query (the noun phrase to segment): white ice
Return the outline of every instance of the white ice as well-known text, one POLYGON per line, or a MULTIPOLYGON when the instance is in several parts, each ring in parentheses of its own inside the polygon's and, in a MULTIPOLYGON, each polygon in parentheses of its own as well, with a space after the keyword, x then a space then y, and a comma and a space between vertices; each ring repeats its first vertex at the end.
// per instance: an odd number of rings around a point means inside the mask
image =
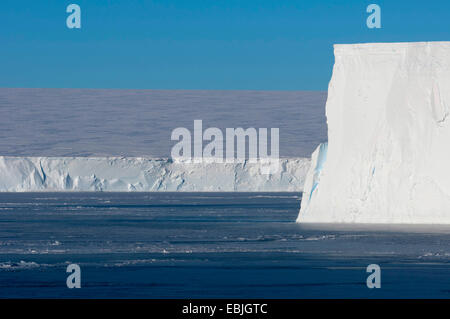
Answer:
POLYGON ((450 224, 450 120, 449 116, 450 94, 450 42, 421 42, 417 43, 379 43, 344 45, 334 45, 335 63, 329 88, 326 109, 328 128, 328 147, 321 146, 313 155, 311 168, 308 173, 298 222, 350 223, 404 223, 427 224, 450 224), (326 161, 320 161, 320 153, 326 154, 326 161))
POLYGON ((310 160, 303 158, 280 159, 278 172, 271 174, 262 174, 261 170, 266 167, 257 163, 190 163, 174 162, 168 159, 112 157, 9 157, 1 156, 0 161, 0 192, 54 191, 202 191, 206 192, 247 191, 251 192, 302 191, 305 177, 310 165, 310 160))

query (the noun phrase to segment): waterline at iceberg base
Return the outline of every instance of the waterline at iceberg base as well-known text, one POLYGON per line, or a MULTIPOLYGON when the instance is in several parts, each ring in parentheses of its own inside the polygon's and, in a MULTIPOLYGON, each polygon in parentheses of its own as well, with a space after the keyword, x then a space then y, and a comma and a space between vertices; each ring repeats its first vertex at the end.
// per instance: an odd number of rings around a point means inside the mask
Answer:
POLYGON ((139 191, 149 192, 154 191, 218 192, 302 192, 304 180, 310 164, 310 160, 305 158, 288 158, 280 159, 278 172, 270 174, 264 174, 260 171, 265 168, 259 163, 253 163, 246 161, 242 163, 191 163, 175 162, 169 159, 159 159, 139 157, 0 157, 0 192, 30 192, 87 191, 112 191, 116 192, 139 191))
POLYGON ((378 43, 343 45, 334 45, 335 63, 329 87, 326 108, 328 131, 328 146, 322 145, 315 151, 305 185, 298 222, 331 223, 375 223, 450 224, 450 120, 449 116, 450 92, 450 42, 421 42, 417 43, 378 43))

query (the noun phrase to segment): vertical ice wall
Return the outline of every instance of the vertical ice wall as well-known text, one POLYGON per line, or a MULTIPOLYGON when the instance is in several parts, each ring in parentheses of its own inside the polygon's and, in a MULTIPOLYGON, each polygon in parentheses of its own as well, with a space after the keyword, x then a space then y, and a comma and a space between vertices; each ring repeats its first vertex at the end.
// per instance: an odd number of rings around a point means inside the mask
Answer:
POLYGON ((263 172, 268 166, 260 163, 251 163, 247 161, 240 163, 191 163, 176 162, 170 159, 160 159, 139 157, 9 157, 0 156, 0 192, 37 192, 82 191, 142 191, 147 192, 166 191, 209 192, 278 192, 289 191, 302 192, 305 177, 311 161, 305 158, 283 158, 279 160, 279 170, 270 174, 263 172))
POLYGON ((328 144, 325 161, 320 163, 320 154, 324 148, 316 150, 306 181, 298 222, 417 223, 450 223, 450 124, 449 114, 450 92, 450 42, 421 42, 417 43, 380 43, 345 45, 334 45, 335 63, 329 88, 326 109, 328 128, 328 144))

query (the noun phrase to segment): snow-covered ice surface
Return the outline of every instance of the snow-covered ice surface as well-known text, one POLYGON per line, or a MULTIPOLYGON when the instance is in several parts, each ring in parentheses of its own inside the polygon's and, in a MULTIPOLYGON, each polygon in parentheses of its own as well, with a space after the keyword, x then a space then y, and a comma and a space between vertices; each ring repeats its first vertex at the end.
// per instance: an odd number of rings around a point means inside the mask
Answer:
POLYGON ((450 226, 440 225, 319 225, 294 223, 302 196, 298 193, 104 193, 0 193, 0 297, 67 298, 308 298, 450 298, 450 226), (81 289, 66 289, 66 266, 76 262, 81 268, 81 289), (366 266, 373 263, 381 266, 381 289, 368 289, 366 266))
POLYGON ((169 159, 134 158, 112 157, 9 157, 0 157, 0 192, 67 191, 199 191, 207 192, 228 191, 269 191, 273 192, 286 191, 302 191, 305 177, 310 164, 310 160, 301 158, 293 159, 280 159, 278 169, 274 174, 264 174, 265 164, 247 162, 241 163, 191 163, 175 162, 169 159))
POLYGON ((60 89, 0 88, 0 155, 7 156, 34 157, 78 157, 82 156, 99 157, 119 156, 134 157, 168 158, 171 154, 171 148, 176 142, 170 139, 172 130, 178 127, 184 127, 193 130, 193 122, 197 119, 203 120, 203 128, 216 127, 223 131, 227 128, 280 128, 280 156, 288 158, 309 157, 318 143, 326 141, 325 104, 327 93, 319 91, 249 91, 179 90, 122 90, 100 89, 60 89))
POLYGON ((328 146, 321 145, 313 155, 313 161, 305 186, 305 197, 298 218, 298 222, 450 224, 450 149, 447 145, 450 138, 450 42, 421 42, 417 43, 379 43, 344 45, 335 45, 335 63, 329 88, 326 109, 328 128, 328 146))

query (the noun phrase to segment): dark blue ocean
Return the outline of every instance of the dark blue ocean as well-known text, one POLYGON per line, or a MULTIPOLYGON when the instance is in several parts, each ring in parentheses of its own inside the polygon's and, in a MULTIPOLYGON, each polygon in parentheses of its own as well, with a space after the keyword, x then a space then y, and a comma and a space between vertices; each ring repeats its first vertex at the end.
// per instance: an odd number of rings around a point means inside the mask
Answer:
POLYGON ((0 197, 0 297, 65 298, 305 298, 410 298, 448 298, 450 294, 450 228, 442 226, 299 225, 295 223, 302 194, 293 193, 2 193, 0 197), (66 266, 73 262, 81 267, 81 289, 68 289, 66 285, 66 266), (381 267, 381 289, 369 289, 366 285, 366 266, 375 263, 381 267))

